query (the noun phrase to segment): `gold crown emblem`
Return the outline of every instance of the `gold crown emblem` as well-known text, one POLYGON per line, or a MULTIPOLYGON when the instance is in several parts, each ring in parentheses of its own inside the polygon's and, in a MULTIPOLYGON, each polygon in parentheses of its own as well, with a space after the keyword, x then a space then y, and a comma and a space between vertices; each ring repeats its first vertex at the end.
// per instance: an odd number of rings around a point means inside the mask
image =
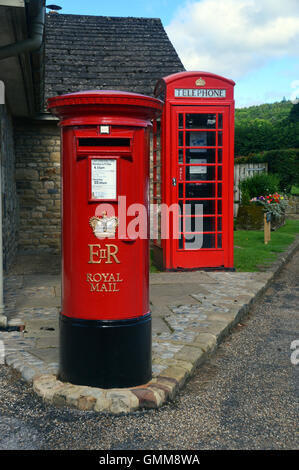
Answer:
POLYGON ((116 228, 118 224, 118 220, 117 217, 107 217, 107 214, 105 210, 102 215, 101 217, 94 217, 96 216, 91 217, 89 223, 92 229, 95 236, 100 239, 103 238, 110 237, 114 237, 115 235, 116 228))
POLYGON ((195 86, 205 86, 206 82, 205 81, 201 76, 200 78, 196 80, 195 84, 197 85, 195 86))

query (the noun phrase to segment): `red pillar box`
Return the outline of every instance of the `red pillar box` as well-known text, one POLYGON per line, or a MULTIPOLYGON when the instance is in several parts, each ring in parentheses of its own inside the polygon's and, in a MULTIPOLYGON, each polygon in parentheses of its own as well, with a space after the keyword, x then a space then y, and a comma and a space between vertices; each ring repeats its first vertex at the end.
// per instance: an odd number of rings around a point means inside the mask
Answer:
POLYGON ((48 102, 49 111, 60 118, 62 141, 62 309, 60 319, 60 378, 71 383, 107 388, 140 385, 151 379, 151 317, 149 309, 149 236, 148 220, 149 164, 149 131, 152 119, 160 115, 162 107, 161 100, 137 94, 114 91, 87 91, 50 98, 48 102))
POLYGON ((159 126, 155 122, 154 148, 154 199, 168 208, 177 206, 179 210, 173 212, 168 237, 163 237, 163 233, 159 233, 154 243, 154 256, 157 264, 168 270, 206 268, 233 269, 233 190, 234 168, 234 81, 208 72, 181 72, 161 79, 156 85, 155 96, 163 97, 165 104, 161 121, 161 172, 155 171, 159 167, 158 154, 159 145, 155 145, 159 136, 159 126))

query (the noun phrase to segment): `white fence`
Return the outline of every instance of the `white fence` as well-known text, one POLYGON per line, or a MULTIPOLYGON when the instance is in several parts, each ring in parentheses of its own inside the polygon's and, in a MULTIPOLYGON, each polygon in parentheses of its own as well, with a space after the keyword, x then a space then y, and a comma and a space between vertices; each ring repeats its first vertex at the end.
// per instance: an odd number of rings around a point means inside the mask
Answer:
POLYGON ((239 205, 240 197, 239 182, 258 173, 264 172, 268 173, 268 163, 246 163, 244 164, 235 164, 234 167, 234 215, 236 218, 237 214, 239 205))

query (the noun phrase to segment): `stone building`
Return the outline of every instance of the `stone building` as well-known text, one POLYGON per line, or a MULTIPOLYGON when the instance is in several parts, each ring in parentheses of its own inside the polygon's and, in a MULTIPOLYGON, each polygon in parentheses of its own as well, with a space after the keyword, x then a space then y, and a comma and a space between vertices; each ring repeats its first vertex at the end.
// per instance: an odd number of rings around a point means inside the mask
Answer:
POLYGON ((0 245, 3 237, 3 247, 0 251, 2 258, 0 262, 0 269, 9 267, 18 247, 19 239, 20 215, 20 206, 16 186, 15 170, 16 160, 15 131, 15 118, 21 116, 26 119, 40 112, 40 104, 43 98, 44 54, 44 32, 43 21, 44 15, 43 2, 39 0, 32 0, 27 4, 22 0, 0 0, 0 92, 0 151, 1 169, 0 181, 1 185, 0 218, 2 222, 0 229, 0 245))
MULTIPOLYGON (((60 249, 60 134, 57 122, 46 110, 46 99, 54 95, 90 89, 116 89, 152 95, 157 81, 160 77, 185 70, 159 19, 69 15, 49 13, 45 15, 45 32, 42 43, 37 51, 25 52, 0 61, 0 80, 5 82, 7 95, 6 105, 1 107, 1 138, 2 180, 5 194, 3 208, 3 238, 5 267, 9 266, 17 249, 24 253, 44 252, 57 253, 60 249), (16 82, 10 84, 5 71, 13 61, 16 67, 24 66, 18 74, 23 77, 22 87, 16 82), (23 109, 17 109, 15 93, 21 94, 24 104, 23 109), (30 87, 24 80, 28 75, 30 79, 30 87)), ((45 3, 41 0, 31 0, 25 9, 20 6, 1 6, 9 4, 24 4, 23 0, 0 1, 0 31, 6 16, 18 16, 20 21, 27 20, 28 29, 24 23, 13 30, 22 29, 24 38, 33 36, 30 28, 45 3)), ((4 38, 0 34, 0 55, 2 45, 20 40, 4 38)))

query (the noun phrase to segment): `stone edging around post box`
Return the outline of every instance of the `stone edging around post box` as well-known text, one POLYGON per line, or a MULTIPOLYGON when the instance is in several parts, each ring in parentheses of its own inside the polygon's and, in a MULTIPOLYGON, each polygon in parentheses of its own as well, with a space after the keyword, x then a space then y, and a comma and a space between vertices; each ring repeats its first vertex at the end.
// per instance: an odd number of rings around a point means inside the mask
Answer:
MULTIPOLYGON (((287 252, 281 254, 279 258, 271 267, 271 271, 261 273, 260 281, 256 283, 256 290, 242 305, 236 304, 225 313, 213 312, 209 318, 211 325, 206 332, 201 331, 188 342, 181 340, 168 342, 178 351, 169 359, 153 358, 153 366, 159 367, 163 364, 163 370, 147 384, 140 386, 123 389, 103 389, 60 382, 55 375, 55 369, 51 370, 51 365, 46 365, 41 361, 33 358, 29 353, 25 351, 14 354, 8 353, 6 359, 6 364, 11 366, 20 372, 25 380, 33 384, 33 390, 46 402, 58 406, 69 406, 77 409, 116 414, 128 413, 143 409, 151 409, 160 407, 168 400, 172 400, 192 375, 197 367, 205 361, 216 350, 218 345, 229 333, 232 327, 239 323, 244 316, 248 313, 249 309, 258 299, 299 247, 299 237, 289 248, 287 252)), ((247 273, 249 277, 253 273, 247 273)), ((16 338, 17 342, 22 340, 16 338)), ((12 333, 5 333, 6 336, 12 333)))

